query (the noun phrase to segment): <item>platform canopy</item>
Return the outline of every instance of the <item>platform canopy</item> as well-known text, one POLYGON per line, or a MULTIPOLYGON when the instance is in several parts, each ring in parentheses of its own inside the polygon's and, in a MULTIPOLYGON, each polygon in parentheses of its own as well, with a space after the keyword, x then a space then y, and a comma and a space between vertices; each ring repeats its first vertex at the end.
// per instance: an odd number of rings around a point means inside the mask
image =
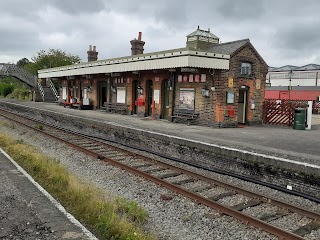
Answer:
POLYGON ((72 65, 47 69, 38 70, 38 77, 43 78, 62 77, 67 76, 84 75, 106 73, 110 73, 127 72, 148 70, 167 69, 186 67, 201 68, 229 70, 229 63, 230 55, 228 55, 210 52, 189 50, 188 48, 180 48, 182 49, 177 49, 138 55, 103 60, 72 65))

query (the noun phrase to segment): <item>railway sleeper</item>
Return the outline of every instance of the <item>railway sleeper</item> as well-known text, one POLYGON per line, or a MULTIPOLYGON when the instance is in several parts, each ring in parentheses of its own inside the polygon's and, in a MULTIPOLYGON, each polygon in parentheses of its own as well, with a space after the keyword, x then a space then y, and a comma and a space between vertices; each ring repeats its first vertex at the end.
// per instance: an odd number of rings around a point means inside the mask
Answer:
POLYGON ((265 222, 270 222, 276 220, 289 214, 290 213, 282 212, 278 212, 274 213, 270 213, 268 214, 269 213, 263 214, 263 215, 259 217, 259 219, 265 222))
POLYGON ((262 202, 258 200, 253 199, 247 202, 245 202, 232 206, 233 209, 240 211, 242 211, 242 210, 247 208, 256 206, 262 203, 262 202))
POLYGON ((199 192, 211 189, 215 186, 201 186, 199 187, 194 188, 190 191, 196 192, 199 192))
POLYGON ((153 164, 146 163, 144 164, 135 165, 132 167, 137 168, 143 168, 152 166, 153 164))
POLYGON ((311 233, 311 232, 320 228, 320 222, 318 221, 313 221, 309 223, 303 226, 302 226, 294 231, 293 233, 300 236, 303 236, 311 233))
POLYGON ((173 182, 170 183, 177 185, 181 185, 193 182, 197 181, 194 179, 186 179, 182 180, 173 182))
POLYGON ((182 174, 183 173, 179 173, 175 172, 176 173, 169 173, 158 176, 160 179, 166 179, 167 178, 176 177, 182 174))
POLYGON ((159 168, 155 168, 149 169, 143 172, 148 173, 154 173, 154 172, 166 170, 168 168, 164 168, 163 167, 159 168))
POLYGON ((232 191, 227 191, 229 192, 220 193, 222 194, 214 195, 207 198, 211 200, 213 201, 217 201, 221 199, 226 197, 235 195, 236 193, 232 191))

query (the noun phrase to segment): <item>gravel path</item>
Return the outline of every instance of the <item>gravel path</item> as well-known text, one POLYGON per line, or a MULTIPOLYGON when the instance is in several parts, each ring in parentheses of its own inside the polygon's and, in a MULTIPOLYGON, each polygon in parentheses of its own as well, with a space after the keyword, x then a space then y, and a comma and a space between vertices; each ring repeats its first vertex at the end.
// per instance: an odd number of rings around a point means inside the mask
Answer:
MULTIPOLYGON (((65 146, 65 145, 20 127, 13 129, 9 129, 0 124, 1 131, 14 138, 21 139, 25 142, 36 146, 46 154, 59 160, 69 171, 78 176, 84 181, 89 182, 113 195, 119 195, 137 201, 149 214, 149 221, 144 225, 145 229, 150 231, 157 235, 159 239, 192 240, 199 239, 278 239, 267 233, 243 224, 239 221, 227 216, 219 216, 216 211, 195 203, 164 188, 158 186, 143 179, 94 159, 65 146), (169 201, 162 197, 163 195, 170 196, 169 201)), ((294 196, 289 196, 267 188, 228 177, 189 168, 214 177, 221 180, 227 180, 257 192, 266 193, 283 200, 287 200, 298 205, 320 212, 319 205, 294 196)), ((314 231, 307 239, 320 239, 319 232, 314 231)), ((292 218, 285 221, 293 221, 292 225, 296 219, 292 218)))

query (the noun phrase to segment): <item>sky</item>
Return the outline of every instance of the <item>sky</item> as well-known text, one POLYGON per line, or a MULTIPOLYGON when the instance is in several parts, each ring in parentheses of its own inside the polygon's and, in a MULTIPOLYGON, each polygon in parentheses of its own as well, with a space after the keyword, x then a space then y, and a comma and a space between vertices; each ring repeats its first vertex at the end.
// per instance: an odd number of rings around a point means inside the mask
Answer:
POLYGON ((196 30, 199 25, 200 29, 209 30, 220 38, 221 43, 248 38, 269 66, 276 67, 287 65, 302 66, 311 63, 320 64, 320 0, 200 0, 196 1, 186 0, 61 0, 0 0, 1 13, 0 18, 0 63, 15 63, 22 58, 32 59, 40 50, 59 49, 71 54, 79 56, 83 62, 87 62, 87 51, 90 45, 96 46, 99 60, 104 59, 131 55, 130 40, 138 37, 138 32, 142 32, 142 40, 145 41, 144 53, 186 47, 186 35, 196 30))

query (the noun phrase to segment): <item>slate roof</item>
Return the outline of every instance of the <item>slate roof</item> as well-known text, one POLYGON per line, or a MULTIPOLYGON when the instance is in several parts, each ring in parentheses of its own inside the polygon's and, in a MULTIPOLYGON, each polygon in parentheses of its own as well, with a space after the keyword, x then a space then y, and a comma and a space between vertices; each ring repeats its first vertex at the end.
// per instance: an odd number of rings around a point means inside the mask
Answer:
POLYGON ((197 30, 193 32, 186 36, 188 37, 199 36, 209 38, 213 38, 219 40, 219 38, 210 32, 210 28, 208 31, 200 29, 199 30, 199 25, 197 30))
POLYGON ((248 39, 241 39, 243 40, 239 40, 230 42, 222 43, 214 45, 206 50, 206 51, 211 52, 225 54, 231 55, 240 48, 249 42, 251 41, 248 39))

